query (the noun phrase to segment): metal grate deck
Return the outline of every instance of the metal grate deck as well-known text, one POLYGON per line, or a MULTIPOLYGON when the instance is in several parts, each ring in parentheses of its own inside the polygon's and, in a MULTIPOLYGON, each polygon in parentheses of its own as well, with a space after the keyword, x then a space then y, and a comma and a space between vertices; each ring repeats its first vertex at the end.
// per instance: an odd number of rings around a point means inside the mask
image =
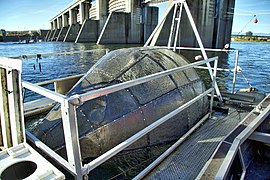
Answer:
POLYGON ((147 176, 146 179, 195 179, 200 172, 215 150, 218 145, 222 140, 248 113, 247 111, 241 111, 231 107, 229 115, 216 115, 212 118, 209 119, 181 145, 168 157, 147 176))

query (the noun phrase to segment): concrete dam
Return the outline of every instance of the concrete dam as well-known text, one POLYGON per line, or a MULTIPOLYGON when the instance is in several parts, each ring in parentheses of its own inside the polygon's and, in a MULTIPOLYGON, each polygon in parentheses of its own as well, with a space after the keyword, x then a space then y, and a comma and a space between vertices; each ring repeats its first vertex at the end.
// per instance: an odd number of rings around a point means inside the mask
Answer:
MULTIPOLYGON (((103 44, 108 43, 145 43, 148 38, 158 23, 159 17, 159 8, 157 7, 159 3, 173 2, 173 0, 76 0, 65 8, 50 20, 51 29, 46 36, 46 41, 81 42, 94 42, 103 44)), ((205 47, 214 48, 223 48, 225 44, 231 43, 230 42, 234 11, 235 0, 186 0, 189 6, 193 17, 205 47)), ((198 46, 191 27, 188 21, 187 15, 183 12, 181 24, 179 31, 180 46, 189 46, 191 47, 198 46)), ((168 39, 173 18, 173 11, 172 9, 165 21, 165 25, 161 33, 157 45, 165 45, 168 39)))

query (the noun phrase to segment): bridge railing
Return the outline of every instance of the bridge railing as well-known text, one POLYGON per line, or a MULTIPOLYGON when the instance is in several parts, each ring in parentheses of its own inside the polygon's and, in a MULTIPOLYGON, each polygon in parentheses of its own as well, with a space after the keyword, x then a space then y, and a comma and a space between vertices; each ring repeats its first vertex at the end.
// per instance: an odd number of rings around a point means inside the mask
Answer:
POLYGON ((39 148, 59 163, 73 175, 78 179, 80 179, 89 172, 103 163, 148 133, 188 107, 200 99, 211 93, 210 107, 209 114, 212 112, 214 93, 214 88, 216 77, 218 57, 196 62, 183 66, 153 74, 133 80, 100 89, 95 90, 82 94, 75 95, 70 97, 59 94, 55 92, 28 82, 23 82, 21 86, 49 98, 61 104, 62 121, 65 140, 66 149, 68 160, 66 160, 57 154, 47 146, 31 134, 32 133, 27 132, 27 137, 39 148), (105 153, 88 164, 82 166, 78 130, 76 111, 76 107, 85 102, 106 95, 153 80, 159 78, 171 75, 171 74, 202 65, 210 62, 214 62, 212 77, 212 87, 188 102, 164 116, 145 128, 126 140, 105 153))

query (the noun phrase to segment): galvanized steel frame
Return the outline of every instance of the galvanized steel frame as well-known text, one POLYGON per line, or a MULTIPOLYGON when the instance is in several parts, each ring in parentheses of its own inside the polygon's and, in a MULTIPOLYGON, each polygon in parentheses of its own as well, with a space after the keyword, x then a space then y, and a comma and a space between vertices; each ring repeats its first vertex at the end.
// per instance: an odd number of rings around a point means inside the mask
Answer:
MULTIPOLYGON (((235 53, 235 63, 234 68, 233 70, 227 69, 223 69, 217 68, 217 70, 224 71, 233 72, 233 76, 232 89, 232 93, 235 93, 235 88, 237 77, 237 72, 239 72, 238 69, 239 65, 238 67, 239 59, 239 50, 223 49, 216 49, 208 48, 204 48, 205 51, 220 52, 227 52, 225 53, 231 52, 235 53)), ((183 47, 175 47, 176 50, 202 50, 199 48, 183 47)), ((172 48, 173 47, 168 47, 166 48, 172 49, 174 49, 174 47, 172 48)), ((208 66, 207 69, 209 69, 208 66)), ((167 47, 163 47, 165 48, 167 47)))
MULTIPOLYGON (((68 97, 46 89, 37 85, 26 82, 22 82, 22 86, 27 89, 31 90, 42 95, 61 103, 61 107, 66 147, 68 159, 68 163, 66 163, 64 159, 59 157, 54 153, 44 144, 36 138, 32 136, 27 132, 29 138, 41 149, 52 157, 62 165, 74 175, 77 179, 81 179, 85 175, 98 166, 136 141, 140 138, 166 121, 189 106, 210 93, 213 95, 214 88, 213 87, 188 102, 155 122, 115 147, 88 164, 82 167, 81 160, 76 113, 75 107, 85 102, 98 97, 106 95, 140 84, 159 78, 173 74, 173 73, 182 71, 193 67, 211 62, 215 62, 214 70, 217 67, 218 59, 217 57, 204 60, 200 61, 183 66, 157 73, 147 76, 133 80, 107 87, 96 90, 91 91, 80 95, 75 95, 68 97)), ((216 73, 217 71, 215 70, 213 74, 213 80, 215 80, 216 73)), ((213 104, 213 98, 211 98, 210 106, 214 105, 213 104)), ((211 112, 212 107, 210 107, 211 112)))
POLYGON ((83 177, 81 169, 82 166, 81 161, 80 147, 79 140, 77 122, 76 111, 75 106, 70 103, 69 104, 68 97, 63 95, 31 83, 27 82, 22 82, 22 86, 25 88, 42 95, 55 101, 61 103, 61 107, 62 119, 64 134, 65 139, 66 149, 68 160, 68 166, 65 162, 65 160, 57 158, 60 156, 55 156, 55 154, 50 151, 45 144, 41 143, 37 138, 33 138, 33 136, 28 136, 36 145, 38 142, 39 146, 38 147, 46 153, 47 153, 62 165, 74 175, 76 179, 82 179, 83 177))

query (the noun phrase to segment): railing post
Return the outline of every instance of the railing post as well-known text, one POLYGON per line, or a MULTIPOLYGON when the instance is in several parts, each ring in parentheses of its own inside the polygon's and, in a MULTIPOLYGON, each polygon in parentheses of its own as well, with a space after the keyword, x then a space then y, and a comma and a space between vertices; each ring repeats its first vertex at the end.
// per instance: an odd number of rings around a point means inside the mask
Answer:
POLYGON ((2 141, 5 148, 9 148, 9 147, 17 145, 25 141, 24 122, 21 86, 21 81, 22 61, 8 58, 1 58, 0 65, 0 78, 1 82, 0 83, 1 89, 0 96, 1 94, 0 101, 1 127, 2 137, 2 141))
POLYGON ((14 70, 10 68, 11 69, 7 69, 7 87, 8 101, 9 111, 10 125, 12 138, 12 142, 13 146, 21 143, 24 142, 25 137, 24 128, 24 121, 22 113, 22 102, 20 98, 21 92, 21 87, 20 89, 21 84, 19 82, 19 76, 18 71, 14 70))
POLYGON ((8 109, 8 99, 6 89, 7 89, 6 74, 6 70, 3 68, 1 68, 0 71, 0 108, 0 112, 1 118, 0 116, 1 122, 1 127, 2 143, 4 143, 0 145, 2 145, 6 148, 7 148, 12 146, 12 142, 10 128, 9 116, 8 109))
POLYGON ((235 51, 236 55, 235 66, 233 74, 234 74, 233 78, 232 89, 232 93, 234 93, 236 81, 237 71, 238 64, 239 52, 238 50, 235 51))
POLYGON ((69 103, 69 102, 66 98, 61 104, 61 108, 63 124, 63 128, 65 136, 66 151, 68 159, 69 164, 73 167, 76 174, 75 178, 79 180, 83 179, 82 170, 81 157, 79 140, 78 131, 77 121, 76 110, 75 106, 69 103))
POLYGON ((214 94, 216 81, 217 67, 218 63, 218 59, 217 58, 214 62, 214 69, 213 73, 212 86, 213 89, 211 93, 210 108, 210 116, 212 116, 213 106, 214 94))

